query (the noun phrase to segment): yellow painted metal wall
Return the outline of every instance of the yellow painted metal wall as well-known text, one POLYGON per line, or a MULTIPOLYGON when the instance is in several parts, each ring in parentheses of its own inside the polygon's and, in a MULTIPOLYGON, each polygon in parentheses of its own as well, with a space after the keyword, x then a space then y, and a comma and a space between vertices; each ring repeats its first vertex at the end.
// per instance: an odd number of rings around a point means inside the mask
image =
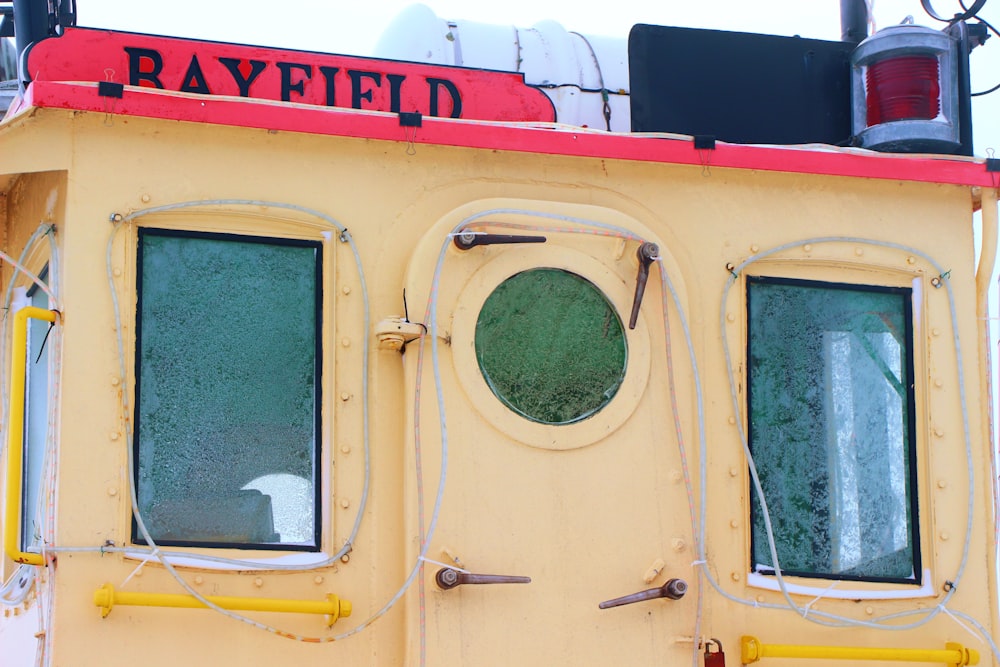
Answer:
MULTIPOLYGON (((763 643, 937 649, 958 641, 998 664, 969 621, 942 611, 921 627, 897 632, 864 628, 889 614, 939 606, 963 559, 970 464, 975 491, 965 574, 946 606, 997 634, 991 478, 973 247, 973 192, 964 187, 511 153, 327 137, 44 110, 0 130, 0 172, 7 202, 5 253, 17 256, 39 222, 53 222, 61 263, 62 342, 57 521, 49 657, 53 665, 365 664, 428 665, 681 664, 691 660, 694 635, 721 639, 730 665, 739 663, 740 636, 753 634, 763 643), (352 553, 334 566, 302 572, 255 572, 180 565, 177 572, 202 595, 320 600, 332 592, 353 602, 353 614, 327 631, 321 616, 246 612, 255 622, 303 637, 329 639, 376 615, 378 619, 355 635, 326 644, 290 640, 211 611, 116 605, 104 619, 92 596, 104 584, 139 593, 184 593, 162 565, 120 553, 131 532, 127 453, 130 414, 123 414, 120 392, 132 395, 136 225, 309 239, 324 242, 323 547, 333 554, 350 532, 364 484, 362 347, 372 344, 369 368, 371 494, 352 553), (929 592, 913 599, 832 599, 829 580, 789 579, 821 591, 791 595, 800 612, 766 608, 785 602, 781 592, 748 586, 750 484, 738 429, 748 417, 731 406, 729 372, 745 392, 746 308, 741 275, 728 293, 729 268, 786 243, 790 247, 748 267, 746 273, 849 283, 921 287, 914 339, 920 546, 929 592), (479 376, 470 342, 478 306, 502 277, 539 265, 589 273, 626 320, 637 270, 636 238, 655 242, 678 300, 668 296, 654 265, 637 330, 628 333, 630 370, 622 393, 598 416, 565 428, 524 421, 498 404, 479 376), (454 249, 447 234, 469 221, 503 233, 516 224, 550 236, 546 245, 454 249), (903 244, 933 257, 949 274, 962 350, 972 461, 966 461, 948 294, 930 283, 937 273, 919 253, 861 241, 903 244), (378 348, 375 323, 404 313, 403 291, 409 316, 437 335, 436 369, 429 336, 398 351, 378 348), (433 512, 442 457, 438 390, 447 422, 448 472, 434 535, 422 551, 417 506, 416 447, 420 445, 425 526, 433 512), (530 585, 438 588, 433 575, 444 563, 486 573, 532 576, 530 585), (659 585, 674 576, 691 585, 686 597, 600 611, 598 602, 659 585), (364 330, 362 284, 349 247, 310 213, 250 202, 293 204, 331 217, 347 228, 358 249, 369 295, 372 326, 364 330), (684 478, 697 501, 701 466, 707 481, 705 559, 698 552, 684 478), (111 215, 201 200, 216 202, 141 216, 114 231, 111 215), (421 555, 430 562, 402 599, 390 603, 421 555), (828 627, 807 616, 816 611, 847 617, 861 627, 828 627), (680 432, 671 415, 669 371, 673 370, 680 432), (118 334, 125 345, 127 381, 119 381, 118 334), (121 298, 116 332, 108 272, 121 298), (626 229, 633 238, 576 231, 626 229), (724 363, 720 311, 733 364, 724 363), (699 376, 697 385, 684 333, 686 323, 699 376), (708 570, 721 593, 698 575, 708 570), (424 318, 431 302, 437 323, 424 318)), ((902 585, 838 582, 833 589, 900 590, 902 585)), ((223 551, 229 557, 272 557, 271 553, 223 551)))

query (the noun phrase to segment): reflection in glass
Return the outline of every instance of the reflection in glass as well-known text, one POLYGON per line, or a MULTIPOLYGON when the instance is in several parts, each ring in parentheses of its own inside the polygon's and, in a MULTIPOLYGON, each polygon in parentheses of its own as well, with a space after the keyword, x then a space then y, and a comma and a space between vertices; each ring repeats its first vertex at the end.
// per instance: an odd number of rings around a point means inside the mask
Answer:
MULTIPOLYGON (((24 420, 21 549, 25 551, 36 550, 41 543, 44 509, 41 504, 43 470, 48 439, 49 407, 49 335, 51 326, 50 322, 28 318, 25 382, 25 409, 24 420)), ((45 309, 50 308, 47 293, 34 285, 27 293, 27 305, 45 309)), ((48 272, 43 271, 40 278, 45 279, 48 272)))
POLYGON ((140 271, 137 343, 137 380, 136 455, 139 509, 153 539, 160 542, 317 546, 315 503, 319 388, 320 247, 318 243, 146 230, 140 232, 140 271), (306 517, 311 529, 282 532, 275 512, 306 517), (298 484, 260 484, 259 478, 282 480, 286 476, 302 481, 298 484))
MULTIPOLYGON (((916 549, 910 290, 753 278, 748 281, 750 445, 769 509, 780 565, 786 573, 849 578, 912 581, 919 578, 919 554, 916 549)), ((759 571, 773 570, 759 499, 752 493, 754 567, 759 571)))

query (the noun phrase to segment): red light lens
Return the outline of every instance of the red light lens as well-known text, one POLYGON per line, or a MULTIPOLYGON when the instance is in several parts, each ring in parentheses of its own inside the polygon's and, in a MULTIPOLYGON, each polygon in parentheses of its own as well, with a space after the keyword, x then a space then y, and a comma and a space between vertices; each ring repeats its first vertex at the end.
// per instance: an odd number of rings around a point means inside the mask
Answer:
POLYGON ((938 116, 940 104, 939 61, 934 55, 912 55, 883 60, 869 65, 867 69, 867 127, 886 122, 905 120, 932 120, 938 116))

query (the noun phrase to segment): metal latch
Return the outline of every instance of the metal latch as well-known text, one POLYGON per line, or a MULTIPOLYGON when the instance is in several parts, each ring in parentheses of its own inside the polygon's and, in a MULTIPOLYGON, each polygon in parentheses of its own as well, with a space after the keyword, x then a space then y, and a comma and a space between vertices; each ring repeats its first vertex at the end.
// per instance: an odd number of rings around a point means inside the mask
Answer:
POLYGON ((531 578, 526 576, 517 576, 482 574, 475 574, 461 571, 451 568, 442 568, 435 574, 435 580, 439 587, 445 590, 449 590, 464 584, 522 584, 531 583, 531 578))
POLYGON ((688 587, 687 583, 681 579, 676 578, 668 580, 662 587, 650 589, 618 598, 609 600, 599 603, 599 608, 604 609, 631 604, 643 601, 661 598, 667 598, 673 600, 679 600, 686 594, 688 587))

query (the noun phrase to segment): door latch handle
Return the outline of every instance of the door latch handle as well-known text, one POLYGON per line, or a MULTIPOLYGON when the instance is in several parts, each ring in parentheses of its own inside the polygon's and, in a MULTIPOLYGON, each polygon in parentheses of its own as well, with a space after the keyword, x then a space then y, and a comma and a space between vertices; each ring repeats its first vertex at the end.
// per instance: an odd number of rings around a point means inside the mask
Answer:
POLYGON ((637 248, 637 255, 639 262, 638 272, 632 309, 629 324, 630 330, 635 328, 644 293, 645 288, 648 278, 650 265, 659 255, 659 249, 657 244, 650 242, 644 242, 637 248))
POLYGON ((513 235, 480 233, 468 231, 464 231, 454 235, 454 244, 461 250, 468 250, 474 247, 483 245, 506 244, 538 243, 542 243, 546 242, 547 238, 543 236, 519 235, 513 235))
POLYGON ((686 594, 688 587, 687 583, 681 579, 674 578, 667 581, 663 586, 639 592, 599 603, 599 609, 605 609, 630 604, 643 601, 661 598, 667 598, 673 600, 679 600, 686 594))
POLYGON ((439 587, 445 590, 449 590, 463 584, 522 584, 531 583, 531 578, 526 576, 517 576, 482 574, 476 574, 464 572, 451 568, 442 568, 435 574, 435 580, 439 587))

